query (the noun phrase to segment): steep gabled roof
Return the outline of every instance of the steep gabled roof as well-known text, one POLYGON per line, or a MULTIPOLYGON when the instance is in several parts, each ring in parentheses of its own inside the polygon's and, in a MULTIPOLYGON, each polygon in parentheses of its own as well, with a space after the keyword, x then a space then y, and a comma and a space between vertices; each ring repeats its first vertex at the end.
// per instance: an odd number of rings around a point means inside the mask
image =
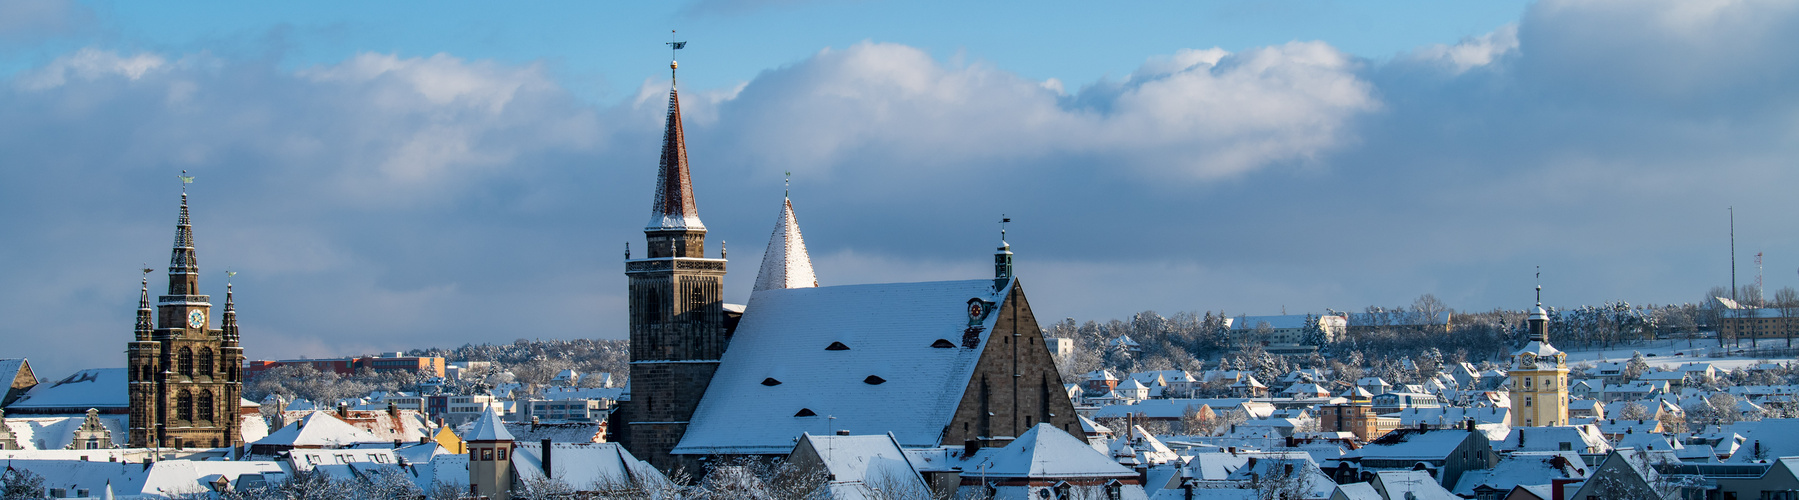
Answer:
POLYGON ((485 410, 481 416, 476 418, 473 426, 464 437, 465 441, 473 442, 480 441, 515 441, 514 437, 507 429, 497 413, 490 407, 485 410))
POLYGON ((999 314, 988 314, 980 323, 973 348, 965 347, 964 336, 969 326, 969 299, 999 302, 989 310, 1002 310, 1010 285, 995 295, 991 279, 764 290, 754 295, 675 454, 784 454, 791 451, 795 438, 804 433, 831 435, 840 429, 860 433, 891 432, 903 446, 936 446, 956 410, 999 314), (954 342, 955 348, 932 348, 939 338, 954 342), (826 349, 837 343, 848 349, 826 349), (779 384, 763 384, 771 378, 779 384))
POLYGON ((359 429, 323 411, 314 411, 298 421, 284 427, 253 443, 253 445, 296 447, 338 447, 357 443, 380 442, 384 441, 370 432, 359 429))
POLYGON ((1086 443, 1049 424, 1039 423, 1003 448, 987 456, 985 467, 968 468, 964 470, 982 470, 987 477, 1000 478, 1076 478, 1099 477, 1134 477, 1135 472, 1118 464, 1086 443))

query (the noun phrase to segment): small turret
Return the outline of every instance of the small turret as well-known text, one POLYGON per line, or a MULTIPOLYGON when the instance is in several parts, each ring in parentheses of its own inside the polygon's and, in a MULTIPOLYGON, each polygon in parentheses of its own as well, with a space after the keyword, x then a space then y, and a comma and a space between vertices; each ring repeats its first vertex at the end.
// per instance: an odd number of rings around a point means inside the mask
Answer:
POLYGON ((1013 254, 1006 240, 1006 231, 1003 224, 1009 223, 1010 218, 1002 218, 1002 242, 994 255, 995 272, 994 283, 994 290, 997 294, 1006 287, 1014 277, 1013 270, 1013 254))
POLYGON ((140 302, 137 312, 134 336, 136 341, 151 341, 154 330, 153 311, 148 298, 147 277, 142 280, 140 292, 140 302))
POLYGON ((227 290, 226 299, 222 316, 223 325, 222 330, 223 341, 229 346, 235 346, 240 339, 236 314, 234 304, 233 289, 232 284, 227 282, 227 290))

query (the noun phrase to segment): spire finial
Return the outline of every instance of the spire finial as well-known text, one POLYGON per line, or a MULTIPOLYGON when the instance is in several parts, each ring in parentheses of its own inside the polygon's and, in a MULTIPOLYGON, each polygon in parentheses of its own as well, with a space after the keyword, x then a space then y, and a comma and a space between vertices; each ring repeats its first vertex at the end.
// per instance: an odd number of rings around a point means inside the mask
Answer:
POLYGON ((676 70, 678 65, 674 58, 674 54, 676 50, 683 49, 686 43, 685 41, 676 41, 675 36, 676 30, 671 30, 671 41, 666 43, 671 47, 671 87, 673 87, 676 81, 676 70))
POLYGON ((1002 212, 1002 219, 1000 223, 1002 227, 1001 231, 1002 235, 1002 244, 1004 244, 1006 240, 1006 225, 1010 223, 1010 218, 1005 216, 1002 212))
POLYGON ((1536 291, 1536 305, 1541 308, 1541 295, 1542 287, 1540 281, 1541 275, 1540 266, 1536 266, 1537 270, 1536 275, 1536 281, 1537 281, 1535 289, 1536 291))
POLYGON ((786 171, 784 181, 784 198, 790 198, 790 193, 791 171, 786 171))
POLYGON ((186 197, 186 186, 194 181, 194 176, 187 176, 187 172, 184 168, 178 176, 178 178, 182 183, 182 193, 184 204, 186 197))

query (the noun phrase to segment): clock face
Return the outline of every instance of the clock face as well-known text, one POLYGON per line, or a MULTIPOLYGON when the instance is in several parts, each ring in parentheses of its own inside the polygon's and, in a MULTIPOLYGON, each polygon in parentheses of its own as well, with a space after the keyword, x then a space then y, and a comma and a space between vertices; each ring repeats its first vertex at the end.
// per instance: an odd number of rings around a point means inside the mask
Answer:
POLYGON ((188 315, 188 323, 191 328, 199 328, 205 325, 206 320, 206 316, 204 312, 199 310, 192 310, 188 315))
POLYGON ((982 317, 983 309, 983 303, 976 301, 974 301, 969 304, 969 315, 972 320, 977 320, 982 317))

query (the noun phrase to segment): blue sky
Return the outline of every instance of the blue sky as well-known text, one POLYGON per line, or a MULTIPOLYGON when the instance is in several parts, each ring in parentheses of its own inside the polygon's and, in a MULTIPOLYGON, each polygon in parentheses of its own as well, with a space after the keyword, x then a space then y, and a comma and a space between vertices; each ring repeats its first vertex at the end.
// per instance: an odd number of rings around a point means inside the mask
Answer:
POLYGON ((640 244, 667 90, 668 29, 679 29, 683 105, 702 219, 733 252, 726 299, 744 302, 778 211, 783 172, 794 172, 793 201, 823 284, 986 278, 1000 213, 1010 216, 1019 274, 1041 320, 1119 318, 1143 310, 1278 314, 1404 305, 1425 292, 1467 311, 1526 307, 1538 264, 1551 305, 1692 302, 1729 279, 1726 207, 1736 206, 1740 282, 1753 280, 1753 254, 1764 251, 1767 287, 1793 286, 1799 253, 1790 220, 1799 129, 1799 4, 1756 0, 1552 0, 1540 2, 1306 2, 977 3, 778 1, 453 3, 441 2, 178 3, 0 0, 0 170, 16 181, 0 185, 1 232, 0 258, 24 263, 0 297, 11 349, 48 373, 123 364, 67 345, 114 345, 128 339, 140 263, 166 260, 175 215, 176 171, 190 170, 203 290, 222 296, 224 269, 234 270, 250 357, 315 357, 529 338, 622 337, 624 243, 640 244))

